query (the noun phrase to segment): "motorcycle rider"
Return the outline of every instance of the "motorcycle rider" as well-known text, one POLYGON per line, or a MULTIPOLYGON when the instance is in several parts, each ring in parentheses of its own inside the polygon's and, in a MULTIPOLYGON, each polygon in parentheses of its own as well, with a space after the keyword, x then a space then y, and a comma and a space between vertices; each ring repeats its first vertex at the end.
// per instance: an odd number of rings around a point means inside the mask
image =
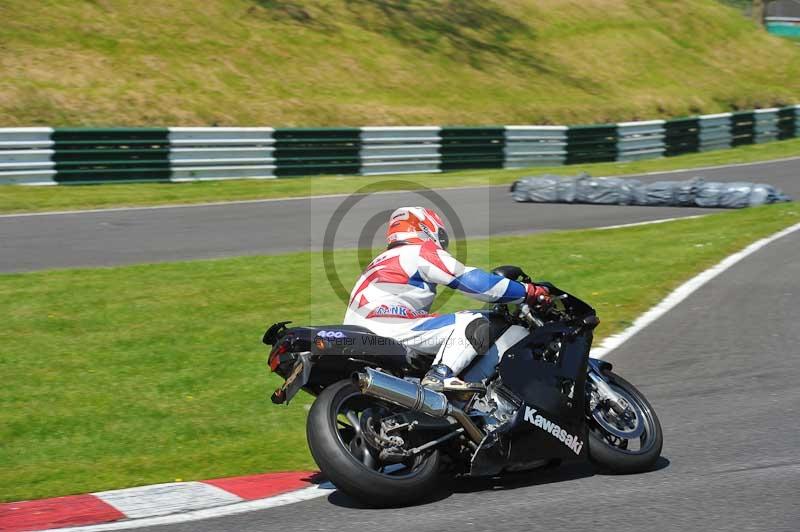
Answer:
POLYGON ((449 239, 442 220, 433 210, 421 207, 400 207, 391 214, 386 235, 388 247, 368 265, 353 289, 344 320, 345 324, 362 326, 381 336, 393 338, 415 351, 435 356, 432 366, 422 381, 422 385, 438 391, 478 391, 483 384, 463 382, 458 376, 476 356, 486 353, 493 341, 489 322, 482 314, 466 311, 442 315, 429 314, 439 284, 450 287, 483 302, 545 304, 550 300, 548 288, 530 283, 522 283, 475 268, 464 266, 446 251, 449 239))

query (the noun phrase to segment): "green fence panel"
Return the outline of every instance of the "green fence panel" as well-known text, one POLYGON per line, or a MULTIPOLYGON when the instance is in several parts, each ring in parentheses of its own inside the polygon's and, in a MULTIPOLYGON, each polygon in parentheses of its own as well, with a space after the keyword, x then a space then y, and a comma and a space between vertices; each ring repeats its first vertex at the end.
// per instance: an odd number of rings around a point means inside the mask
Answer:
POLYGON ((795 22, 791 21, 782 22, 780 21, 768 21, 766 24, 767 31, 778 36, 800 39, 800 21, 795 22))
POLYGON ((700 145, 700 126, 698 118, 694 117, 692 118, 678 119, 665 122, 665 156, 674 156, 689 153, 698 152, 700 145))
POLYGON ((796 110, 794 106, 789 107, 785 107, 778 110, 778 140, 790 139, 795 137, 796 133, 797 118, 796 117, 796 110))
POLYGON ((567 132, 567 149, 566 164, 571 164, 615 161, 617 156, 617 125, 599 125, 597 126, 570 126, 567 132))
POLYGON ((55 163, 56 174, 55 181, 59 183, 82 183, 128 181, 154 181, 169 180, 170 176, 169 144, 167 128, 58 128, 53 131, 54 151, 52 159, 55 163))
POLYGON ((360 128, 312 128, 306 129, 276 129, 273 134, 275 150, 273 154, 276 166, 275 176, 290 176, 332 174, 357 174, 360 169, 360 151, 361 147, 360 128))
POLYGON ((502 168, 504 163, 505 127, 445 127, 440 131, 441 141, 441 170, 496 168, 502 168))
POLYGON ((93 168, 69 169, 58 168, 56 177, 56 181, 61 184, 77 184, 119 182, 140 182, 169 181, 171 176, 171 170, 168 166, 163 168, 147 167, 143 168, 131 167, 124 169, 99 166, 93 168))
POLYGON ((51 137, 55 142, 72 143, 107 144, 124 144, 126 140, 135 143, 150 143, 163 144, 167 143, 168 128, 56 128, 51 137))
POLYGON ((738 112, 731 115, 731 132, 732 140, 731 145, 735 147, 743 145, 753 144, 755 140, 755 116, 753 112, 738 112))

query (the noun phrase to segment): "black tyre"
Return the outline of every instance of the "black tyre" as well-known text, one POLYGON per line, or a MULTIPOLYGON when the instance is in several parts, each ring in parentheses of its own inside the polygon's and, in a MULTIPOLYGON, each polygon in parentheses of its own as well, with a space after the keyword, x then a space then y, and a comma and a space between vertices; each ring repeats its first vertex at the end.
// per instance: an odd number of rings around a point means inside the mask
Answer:
POLYGON ((589 459, 603 472, 615 474, 629 474, 651 470, 660 456, 663 444, 663 434, 660 422, 654 410, 643 394, 636 389, 632 384, 610 371, 605 371, 604 375, 612 389, 626 399, 631 407, 623 418, 613 416, 610 411, 597 406, 589 415, 589 459))
POLYGON ((387 415, 398 408, 362 394, 348 379, 330 386, 321 393, 311 407, 307 422, 307 439, 312 455, 324 476, 334 483, 338 489, 358 500, 375 507, 385 507, 405 505, 425 497, 435 488, 440 466, 440 453, 436 450, 419 455, 404 462, 388 464, 381 463, 376 450, 369 442, 362 429, 364 423, 369 423, 372 416, 387 415))

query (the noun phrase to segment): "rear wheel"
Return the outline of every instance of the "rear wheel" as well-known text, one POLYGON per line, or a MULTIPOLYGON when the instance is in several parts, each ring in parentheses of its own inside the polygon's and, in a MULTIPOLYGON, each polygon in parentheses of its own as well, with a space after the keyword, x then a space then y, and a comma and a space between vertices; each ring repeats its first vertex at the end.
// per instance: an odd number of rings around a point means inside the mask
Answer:
POLYGON ((643 472, 652 468, 660 455, 663 443, 663 432, 658 418, 652 407, 642 393, 626 380, 610 371, 605 371, 604 376, 612 390, 626 400, 629 406, 623 414, 618 414, 606 405, 599 404, 591 410, 589 422, 589 459, 602 470, 610 473, 623 474, 643 472))
POLYGON ((362 394, 348 379, 330 386, 323 391, 312 405, 307 422, 307 439, 312 454, 322 473, 342 491, 359 500, 376 507, 398 506, 416 501, 429 494, 436 485, 440 464, 440 453, 435 449, 401 461, 395 460, 388 463, 380 459, 380 450, 375 445, 372 439, 381 418, 391 415, 398 408, 362 394))

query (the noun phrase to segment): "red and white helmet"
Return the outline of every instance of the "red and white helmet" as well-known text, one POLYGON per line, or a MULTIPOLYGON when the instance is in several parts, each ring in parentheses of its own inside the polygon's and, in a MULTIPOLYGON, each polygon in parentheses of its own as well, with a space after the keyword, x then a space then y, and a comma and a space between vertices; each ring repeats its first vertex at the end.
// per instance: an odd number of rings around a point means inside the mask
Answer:
POLYGON ((431 209, 420 207, 402 207, 395 210, 390 217, 386 237, 388 246, 403 244, 421 244, 429 240, 435 242, 441 249, 447 249, 449 242, 449 236, 439 215, 431 209))

